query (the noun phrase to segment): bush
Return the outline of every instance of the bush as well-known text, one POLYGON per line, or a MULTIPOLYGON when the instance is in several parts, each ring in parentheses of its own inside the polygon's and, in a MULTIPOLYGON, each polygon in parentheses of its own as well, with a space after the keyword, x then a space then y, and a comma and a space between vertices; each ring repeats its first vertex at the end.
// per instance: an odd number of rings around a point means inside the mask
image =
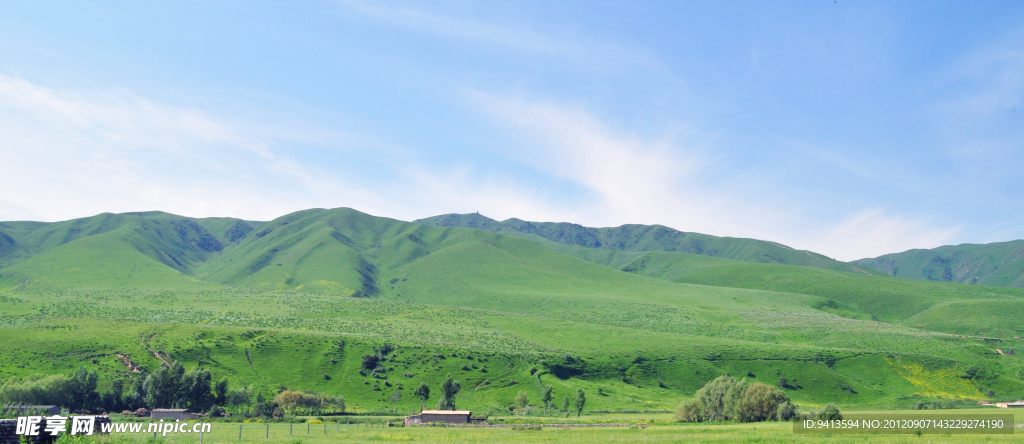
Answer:
POLYGON ((702 403, 698 399, 694 398, 681 403, 677 410, 676 420, 682 422, 700 422, 704 421, 706 417, 702 403))
POLYGON ((841 413, 838 407, 832 403, 828 403, 826 407, 817 414, 817 419, 822 420, 840 420, 843 418, 841 413))
POLYGON ((521 409, 525 408, 529 404, 529 400, 528 396, 525 391, 519 391, 515 399, 515 403, 518 408, 521 409))
POLYGON ((688 422, 719 421, 733 420, 741 422, 755 422, 783 418, 789 421, 795 414, 795 407, 781 390, 761 383, 748 383, 744 380, 738 382, 726 374, 706 384, 694 394, 694 398, 681 404, 677 410, 676 420, 688 422), (785 411, 779 412, 780 406, 785 406, 785 411))
POLYGON ((787 401, 780 403, 777 409, 776 414, 776 419, 780 421, 790 421, 795 418, 797 414, 796 410, 796 406, 787 400, 787 401))
POLYGON ((362 369, 367 370, 374 370, 377 366, 379 361, 379 357, 372 354, 368 354, 363 357, 362 362, 362 369))
POLYGON ((739 402, 734 405, 732 415, 734 419, 740 422, 758 422, 776 418, 778 406, 784 402, 788 403, 789 399, 778 389, 759 383, 742 384, 746 387, 738 388, 741 392, 739 402))

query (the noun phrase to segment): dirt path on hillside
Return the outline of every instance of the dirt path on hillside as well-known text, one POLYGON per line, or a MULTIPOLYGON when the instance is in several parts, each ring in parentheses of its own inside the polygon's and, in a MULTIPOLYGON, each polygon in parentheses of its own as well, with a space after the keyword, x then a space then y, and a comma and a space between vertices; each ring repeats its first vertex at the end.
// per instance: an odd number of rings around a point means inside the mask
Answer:
POLYGON ((141 372, 138 368, 136 364, 135 364, 125 355, 118 353, 113 354, 120 358, 123 364, 132 372, 140 373, 141 372))

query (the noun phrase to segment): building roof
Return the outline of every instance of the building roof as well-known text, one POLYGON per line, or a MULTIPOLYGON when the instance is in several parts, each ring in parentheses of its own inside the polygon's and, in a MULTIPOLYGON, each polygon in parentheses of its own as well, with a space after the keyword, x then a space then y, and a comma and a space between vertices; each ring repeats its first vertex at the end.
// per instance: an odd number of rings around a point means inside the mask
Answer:
POLYGON ((444 415, 469 415, 472 413, 469 411, 443 410, 425 410, 420 413, 421 414, 444 415))
POLYGON ((152 409, 151 412, 178 412, 182 413, 187 412, 187 409, 152 409))

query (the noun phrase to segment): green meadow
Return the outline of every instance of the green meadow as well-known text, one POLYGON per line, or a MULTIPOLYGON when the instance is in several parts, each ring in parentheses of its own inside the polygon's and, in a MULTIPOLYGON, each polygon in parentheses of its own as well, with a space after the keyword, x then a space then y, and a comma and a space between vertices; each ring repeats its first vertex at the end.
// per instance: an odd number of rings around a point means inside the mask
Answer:
MULTIPOLYGON (((679 424, 648 415, 613 415, 597 414, 585 419, 592 423, 612 423, 625 422, 633 425, 617 427, 574 427, 570 428, 548 427, 537 421, 524 421, 510 416, 505 423, 515 427, 496 428, 384 427, 385 418, 374 418, 359 424, 347 419, 327 418, 326 423, 232 423, 216 422, 211 425, 211 432, 203 435, 203 443, 274 443, 395 442, 438 443, 475 443, 486 442, 509 443, 583 443, 606 442, 635 443, 854 443, 870 442, 875 443, 999 443, 1024 442, 1023 434, 997 435, 917 434, 820 434, 810 435, 794 434, 791 423, 772 422, 752 424, 679 424)), ((119 434, 67 441, 117 444, 142 443, 168 443, 199 444, 199 434, 188 433, 170 434, 153 438, 153 434, 119 434)), ((1020 421, 1022 415, 1018 413, 1015 420, 1020 421)))
MULTIPOLYGON (((343 396, 350 414, 417 412, 422 405, 412 392, 422 382, 436 391, 448 373, 461 383, 457 406, 496 417, 511 415, 516 394, 526 392, 538 418, 562 417, 556 408, 543 415, 540 388, 552 385, 556 406, 581 388, 588 394, 585 410, 670 419, 676 407, 707 382, 723 374, 778 386, 805 411, 833 402, 847 409, 909 409, 917 403, 949 402, 964 408, 980 401, 1024 398, 1023 289, 897 279, 807 252, 789 251, 787 264, 759 259, 785 249, 769 242, 715 238, 699 244, 722 254, 710 255, 685 251, 679 238, 669 246, 657 232, 596 232, 600 244, 555 242, 551 227, 508 236, 506 230, 402 222, 342 208, 293 213, 266 223, 223 218, 194 219, 158 212, 103 215, 58 223, 4 222, 0 231, 0 380, 72 372, 81 367, 98 372, 102 392, 114 378, 137 379, 174 360, 228 379, 232 387, 250 386, 270 399, 283 388, 343 396), (394 346, 375 375, 361 369, 362 358, 386 344, 394 346), (611 238, 623 248, 603 248, 611 238)), ((658 425, 646 429, 513 431, 509 430, 387 429, 352 432, 353 441, 473 442, 484 439, 517 442, 588 442, 592 439, 661 442, 696 439, 712 442, 771 441, 787 424, 753 425, 658 425)), ((840 436, 836 443, 864 438, 840 436)))

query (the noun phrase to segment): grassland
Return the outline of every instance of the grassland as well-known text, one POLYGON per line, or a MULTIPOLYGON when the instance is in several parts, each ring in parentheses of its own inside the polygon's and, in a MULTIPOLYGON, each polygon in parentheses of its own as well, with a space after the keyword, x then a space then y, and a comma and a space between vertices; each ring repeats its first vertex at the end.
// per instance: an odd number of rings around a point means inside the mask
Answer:
MULTIPOLYGON (((596 423, 608 422, 649 423, 647 427, 569 428, 541 427, 540 430, 501 428, 382 427, 377 418, 371 418, 372 424, 353 425, 351 418, 326 418, 327 424, 313 424, 249 423, 213 423, 211 432, 203 436, 203 443, 315 443, 340 442, 506 443, 592 443, 597 442, 640 443, 671 443, 690 442, 713 443, 919 443, 1003 443, 1024 442, 1024 434, 1002 435, 950 435, 932 434, 920 436, 914 435, 794 435, 790 423, 732 424, 674 424, 641 415, 592 415, 584 421, 596 423)), ((123 434, 82 441, 113 444, 151 442, 184 443, 199 443, 199 436, 194 434, 175 434, 153 439, 151 434, 123 434)), ((508 417, 509 422, 527 422, 508 417)), ((1019 413, 1016 420, 1021 421, 1019 413)))
POLYGON ((1024 288, 1024 260, 1020 259, 1024 251, 1024 239, 1015 241, 981 244, 966 244, 946 246, 933 249, 915 249, 900 253, 889 254, 874 258, 863 259, 854 262, 859 265, 873 268, 892 276, 913 279, 923 280, 1024 288))
POLYGON ((117 376, 140 377, 126 366, 126 360, 148 372, 174 359, 228 378, 234 386, 249 384, 270 396, 282 387, 343 395, 352 412, 391 411, 391 392, 405 393, 396 410, 415 411, 421 405, 410 392, 422 381, 436 387, 449 372, 463 383, 457 405, 493 415, 507 414, 519 390, 536 399, 542 385, 553 385, 556 401, 582 387, 588 394, 587 410, 668 412, 707 381, 724 373, 777 385, 786 377, 785 393, 807 409, 833 401, 846 407, 907 408, 917 400, 959 399, 962 403, 991 398, 1012 398, 1024 394, 1024 354, 1007 354, 1024 346, 1011 332, 1021 328, 1013 310, 1024 297, 1021 290, 922 282, 804 267, 749 263, 679 252, 613 251, 562 244, 558 247, 484 230, 432 226, 369 216, 349 209, 302 211, 265 223, 225 219, 189 219, 163 213, 108 215, 54 224, 4 223, 0 228, 10 240, 0 280, 0 378, 68 372, 81 365, 99 372, 102 384, 117 376), (373 377, 360 371, 361 357, 385 343, 399 347, 385 360, 386 373, 373 377), (961 377, 972 367, 981 369, 970 378, 961 377), (972 330, 978 325, 988 328, 984 336, 972 330))
MULTIPOLYGON (((418 220, 416 222, 438 227, 464 227, 484 230, 535 241, 549 246, 560 245, 618 252, 662 252, 685 253, 755 263, 772 263, 803 266, 843 271, 856 271, 858 268, 814 252, 799 250, 774 242, 743 238, 721 237, 682 231, 659 225, 641 225, 633 224, 607 228, 593 228, 571 223, 531 222, 513 218, 499 222, 477 214, 446 214, 418 220)), ((865 273, 880 274, 872 269, 861 267, 865 273)))

